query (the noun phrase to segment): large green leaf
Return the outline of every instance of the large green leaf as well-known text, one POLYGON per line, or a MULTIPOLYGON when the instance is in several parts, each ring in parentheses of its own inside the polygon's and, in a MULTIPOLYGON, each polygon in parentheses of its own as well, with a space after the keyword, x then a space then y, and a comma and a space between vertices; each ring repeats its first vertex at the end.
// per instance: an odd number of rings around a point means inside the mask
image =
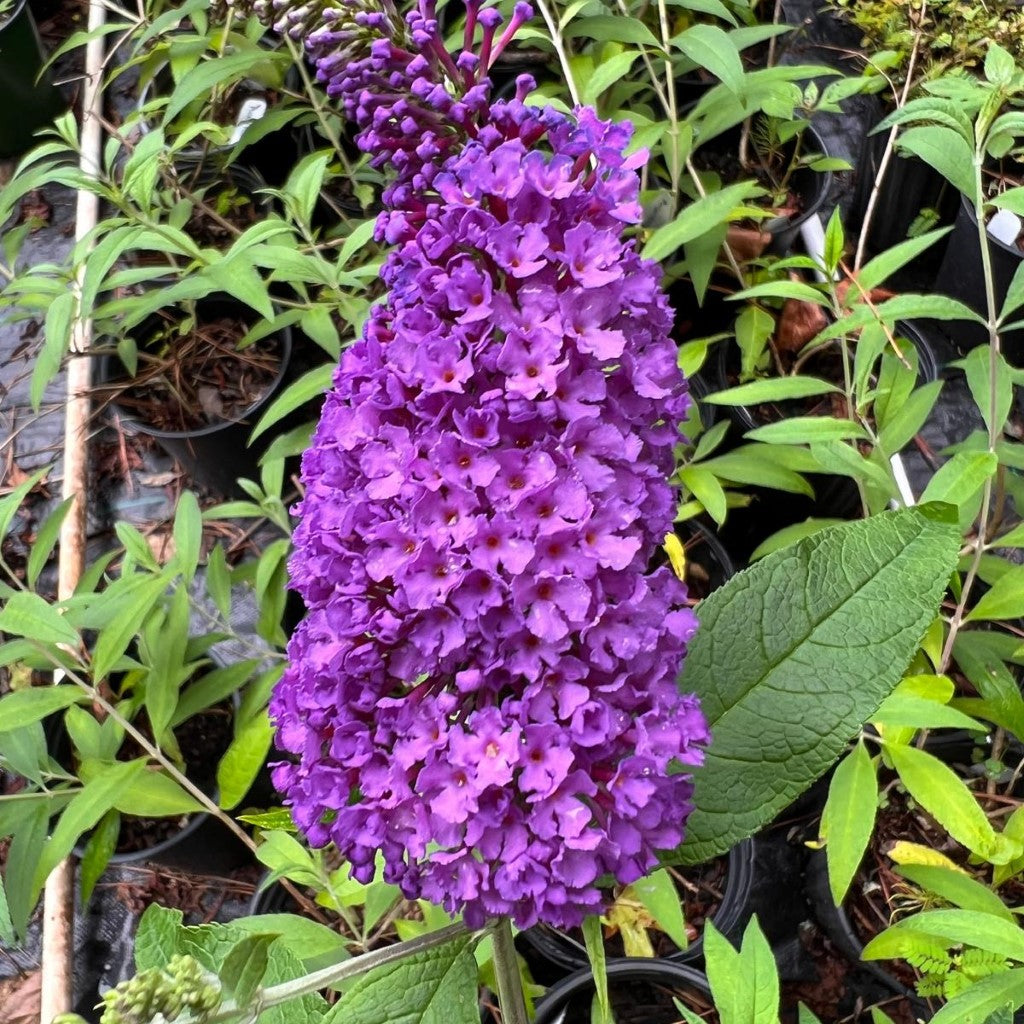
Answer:
POLYGON ((472 952, 471 937, 467 935, 437 948, 419 953, 376 969, 358 980, 324 1018, 323 1024, 480 1024, 477 996, 477 964, 472 952))
POLYGON ((772 819, 827 769, 898 682, 934 614, 958 555, 959 539, 954 508, 935 504, 880 514, 867 520, 830 528, 769 556, 733 578, 699 606, 700 627, 690 647, 679 686, 699 694, 714 737, 703 767, 696 772, 696 809, 689 821, 687 841, 675 856, 692 864, 719 855, 772 819))

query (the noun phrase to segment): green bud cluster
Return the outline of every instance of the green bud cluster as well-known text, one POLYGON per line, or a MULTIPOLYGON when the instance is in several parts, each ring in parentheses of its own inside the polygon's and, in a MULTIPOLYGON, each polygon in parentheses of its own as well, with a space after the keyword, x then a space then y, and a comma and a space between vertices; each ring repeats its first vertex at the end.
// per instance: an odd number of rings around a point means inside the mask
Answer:
POLYGON ((195 1017, 201 1017, 218 1007, 221 1002, 221 990, 219 981, 190 956, 175 955, 165 967, 145 970, 106 993, 103 998, 101 1024, 150 1024, 158 1014, 169 1022, 174 1020, 184 1011, 195 1017))

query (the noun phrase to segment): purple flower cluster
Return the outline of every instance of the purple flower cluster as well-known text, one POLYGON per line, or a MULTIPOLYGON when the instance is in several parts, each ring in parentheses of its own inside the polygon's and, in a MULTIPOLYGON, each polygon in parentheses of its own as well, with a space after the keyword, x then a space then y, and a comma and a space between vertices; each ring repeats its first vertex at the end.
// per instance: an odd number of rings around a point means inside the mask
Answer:
MULTIPOLYGON (((679 769, 700 763, 709 732, 695 697, 678 693, 676 678, 696 622, 683 585, 668 568, 648 568, 674 517, 673 450, 688 404, 657 268, 620 235, 640 217, 636 169, 644 155, 624 156, 631 132, 581 109, 574 120, 515 101, 492 104, 445 154, 427 153, 416 166, 434 165, 418 192, 411 175, 381 222, 396 245, 382 270, 390 297, 373 309, 360 341, 345 353, 303 467, 304 491, 290 572, 310 611, 289 644, 289 666, 271 704, 280 748, 294 757, 274 770, 298 825, 316 845, 334 841, 361 881, 370 879, 380 850, 388 880, 479 925, 490 915, 510 914, 521 928, 540 920, 568 928, 602 907, 606 880, 633 882, 656 865, 656 851, 678 846, 691 805, 692 779, 679 769)), ((414 134, 371 117, 363 132, 414 134)))

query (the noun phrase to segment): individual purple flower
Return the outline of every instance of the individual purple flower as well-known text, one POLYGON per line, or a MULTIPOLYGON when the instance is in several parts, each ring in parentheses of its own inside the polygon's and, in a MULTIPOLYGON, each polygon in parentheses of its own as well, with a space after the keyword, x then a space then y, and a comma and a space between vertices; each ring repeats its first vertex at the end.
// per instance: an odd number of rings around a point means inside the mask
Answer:
POLYGON ((570 927, 605 906, 608 880, 634 882, 682 841, 694 791, 685 767, 699 765, 709 734, 695 698, 679 693, 675 682, 696 623, 680 580, 650 563, 674 518, 677 497, 668 481, 688 397, 669 332, 672 320, 654 266, 621 231, 639 221, 637 155, 625 156, 631 132, 581 109, 573 117, 523 104, 529 81, 520 81, 515 99, 491 103, 486 70, 528 11, 522 4, 504 29, 496 12, 467 5, 466 49, 455 57, 443 52, 432 7, 426 1, 401 24, 383 5, 375 15, 333 16, 313 35, 321 76, 360 127, 360 142, 376 166, 394 170, 377 235, 396 244, 381 270, 389 297, 371 310, 360 340, 344 354, 303 467, 304 487, 289 572, 310 611, 289 643, 289 665, 271 703, 279 747, 291 757, 275 769, 275 781, 311 843, 334 842, 365 882, 382 854, 386 877, 410 897, 433 900, 477 927, 494 914, 570 927), (468 50, 477 23, 484 35, 478 54, 468 50))

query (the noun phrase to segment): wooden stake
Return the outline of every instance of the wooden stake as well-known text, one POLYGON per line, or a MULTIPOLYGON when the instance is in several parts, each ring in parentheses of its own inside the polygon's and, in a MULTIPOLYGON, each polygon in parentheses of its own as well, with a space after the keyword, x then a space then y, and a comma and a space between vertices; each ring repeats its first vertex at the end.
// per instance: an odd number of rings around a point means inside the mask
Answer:
MULTIPOLYGON (((76 319, 72 330, 70 359, 68 365, 64 448, 63 497, 74 499, 61 528, 58 553, 58 597, 62 600, 72 595, 84 571, 86 543, 87 475, 87 448, 90 412, 91 363, 88 353, 92 338, 92 320, 76 319)), ((74 897, 75 875, 73 858, 67 858, 56 867, 45 883, 43 912, 41 1024, 49 1024, 56 1015, 73 1009, 74 955, 74 897)), ((94 34, 86 49, 86 73, 83 95, 80 169, 94 177, 99 171, 102 142, 102 69, 106 40, 97 33, 105 21, 105 9, 100 0, 89 0, 88 31, 94 34)), ((79 241, 95 228, 99 213, 99 197, 91 191, 80 190, 77 195, 75 238, 79 241)), ((74 287, 80 295, 84 268, 79 267, 74 287)))

